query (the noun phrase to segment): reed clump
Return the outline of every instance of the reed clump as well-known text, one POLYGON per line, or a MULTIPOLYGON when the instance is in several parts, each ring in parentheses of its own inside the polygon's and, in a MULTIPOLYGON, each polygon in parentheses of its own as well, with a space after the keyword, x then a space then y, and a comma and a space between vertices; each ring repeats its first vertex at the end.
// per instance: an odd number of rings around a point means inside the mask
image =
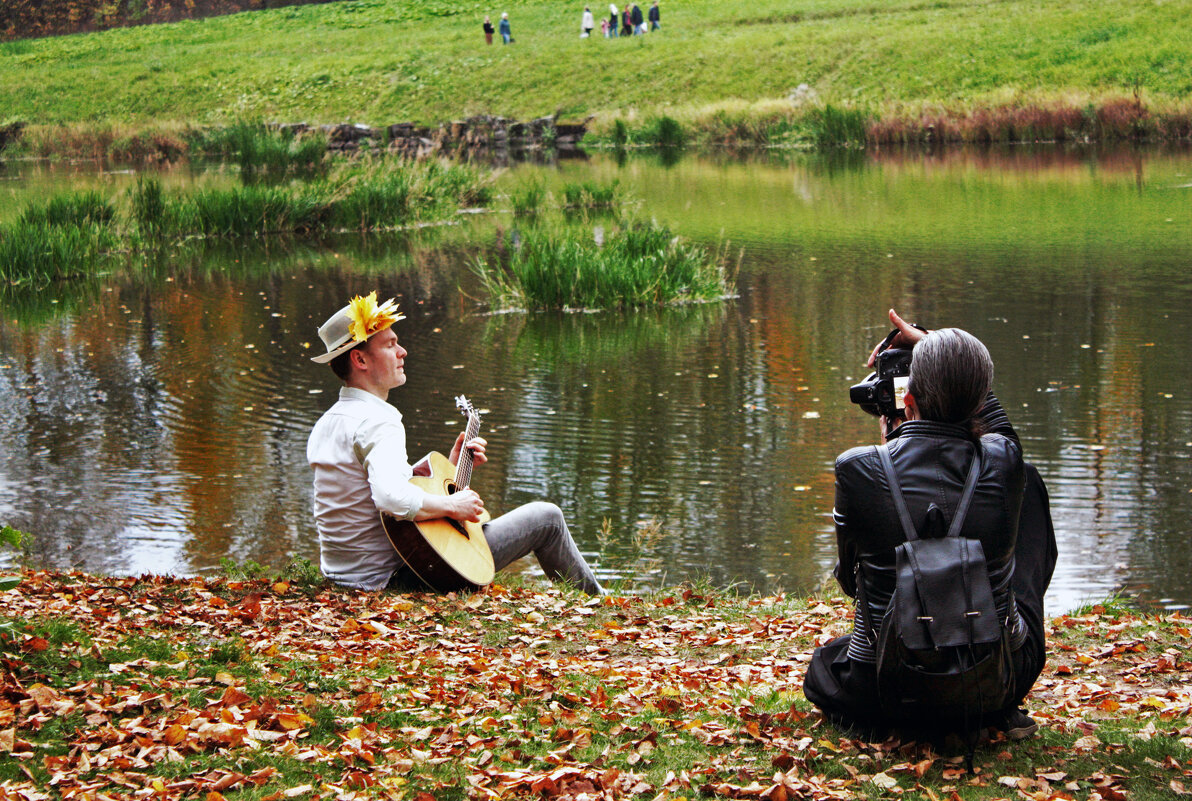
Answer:
POLYGON ((584 227, 572 226, 531 228, 515 240, 511 235, 504 259, 478 259, 474 268, 494 307, 528 309, 586 309, 651 306, 718 300, 731 294, 734 286, 723 256, 710 254, 705 248, 685 242, 657 222, 625 222, 604 237, 584 227))
POLYGON ((187 138, 191 154, 215 157, 238 164, 243 180, 279 180, 291 176, 309 177, 319 174, 325 170, 328 147, 327 135, 317 130, 299 130, 269 126, 259 122, 239 121, 227 126, 192 130, 187 138))
POLYGON ((321 187, 303 187, 298 189, 274 186, 249 185, 232 189, 209 189, 186 196, 177 202, 168 217, 173 227, 173 233, 180 235, 225 236, 257 236, 281 233, 306 233, 324 229, 329 218, 329 199, 321 187))
MULTIPOLYGON (((133 198, 134 215, 139 222, 173 236, 257 236, 281 233, 312 233, 339 230, 370 231, 394 228, 418 221, 436 220, 455 212, 461 205, 477 203, 487 198, 485 180, 475 168, 432 162, 410 162, 391 160, 340 163, 328 177, 309 182, 295 182, 285 185, 250 183, 239 187, 212 189, 163 197, 159 200, 133 198), (148 204, 153 206, 153 213, 140 211, 148 204)), ((146 191, 160 194, 160 189, 147 185, 146 191)))
POLYGON ((547 190, 540 182, 531 181, 509 190, 509 200, 512 211, 516 216, 528 216, 538 214, 542 209, 547 199, 547 190))
POLYGON ((1170 141, 1192 139, 1192 107, 1182 104, 1148 105, 1139 94, 1131 96, 1014 102, 970 109, 929 107, 889 112, 873 123, 869 131, 869 144, 992 144, 996 143, 1170 141))
POLYGON ((19 218, 21 222, 54 226, 78 226, 97 225, 106 226, 114 221, 116 213, 115 208, 111 201, 95 190, 70 192, 54 196, 43 204, 30 204, 22 212, 19 218))
POLYGON ((391 159, 375 162, 342 162, 320 179, 279 184, 252 182, 237 187, 167 192, 157 178, 141 176, 119 203, 95 190, 62 194, 26 208, 14 223, 0 227, 0 284, 15 286, 36 286, 93 272, 101 261, 116 252, 137 251, 192 237, 249 238, 280 234, 314 234, 342 230, 371 231, 396 228, 415 222, 441 220, 462 206, 486 203, 492 192, 486 177, 474 167, 434 162, 409 162, 391 159))
POLYGON ((99 224, 55 224, 44 221, 19 220, 9 225, 0 227, 0 283, 16 288, 35 288, 94 272, 100 263, 111 256, 118 243, 116 235, 108 226, 99 224))
POLYGON ((618 181, 614 180, 606 184, 595 181, 571 182, 565 183, 561 190, 565 207, 572 210, 593 209, 611 209, 619 206, 623 198, 623 192, 618 181))
POLYGON ((827 104, 820 108, 812 109, 807 115, 806 119, 811 141, 819 148, 847 146, 864 146, 867 142, 869 130, 872 122, 870 113, 863 109, 838 106, 827 104))

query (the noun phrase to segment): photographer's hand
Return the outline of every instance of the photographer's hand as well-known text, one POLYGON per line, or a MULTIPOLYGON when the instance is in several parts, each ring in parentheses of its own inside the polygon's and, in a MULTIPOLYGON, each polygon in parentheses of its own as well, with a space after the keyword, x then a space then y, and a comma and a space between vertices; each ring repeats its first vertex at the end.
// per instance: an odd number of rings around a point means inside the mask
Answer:
POLYGON ((907 322, 897 314, 894 309, 889 309, 889 319, 897 331, 893 339, 885 340, 875 346, 867 361, 867 366, 873 367, 878 353, 888 348, 896 348, 900 347, 911 348, 927 334, 927 330, 907 322))

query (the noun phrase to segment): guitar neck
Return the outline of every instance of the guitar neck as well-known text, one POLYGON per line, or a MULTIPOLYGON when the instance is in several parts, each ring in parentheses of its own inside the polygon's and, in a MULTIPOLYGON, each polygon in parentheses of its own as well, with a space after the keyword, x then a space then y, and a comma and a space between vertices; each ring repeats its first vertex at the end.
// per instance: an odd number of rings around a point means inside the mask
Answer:
MULTIPOLYGON (((473 455, 470 449, 463 447, 460 453, 456 468, 454 483, 458 490, 468 489, 473 465, 473 455)), ((464 438, 465 443, 476 437, 479 432, 480 424, 480 416, 470 412, 464 438)))

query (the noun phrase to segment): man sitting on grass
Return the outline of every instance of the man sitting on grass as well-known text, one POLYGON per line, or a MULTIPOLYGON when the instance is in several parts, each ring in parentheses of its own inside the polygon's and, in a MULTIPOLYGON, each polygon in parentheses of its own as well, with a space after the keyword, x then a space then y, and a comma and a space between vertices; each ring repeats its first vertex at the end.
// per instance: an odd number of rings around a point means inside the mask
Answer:
MULTIPOLYGON (((405 363, 408 353, 390 327, 403 318, 392 299, 378 306, 375 291, 365 298, 358 296, 332 316, 318 331, 327 351, 311 360, 329 365, 343 383, 338 400, 316 423, 308 439, 307 457, 314 471, 314 510, 319 536, 322 573, 340 585, 362 589, 412 589, 425 588, 391 545, 378 510, 406 520, 452 519, 463 522, 479 522, 484 505, 477 492, 468 488, 445 496, 429 493, 409 482, 414 473, 407 456, 405 431, 401 413, 387 402, 389 391, 406 383, 405 363)), ((574 542, 559 507, 545 502, 528 503, 482 526, 497 570, 532 552, 549 578, 565 581, 590 594, 602 594, 601 587, 574 542)), ((485 441, 479 437, 466 441, 462 432, 453 445, 449 461, 456 464, 464 447, 471 451, 476 465, 486 462, 485 441)))

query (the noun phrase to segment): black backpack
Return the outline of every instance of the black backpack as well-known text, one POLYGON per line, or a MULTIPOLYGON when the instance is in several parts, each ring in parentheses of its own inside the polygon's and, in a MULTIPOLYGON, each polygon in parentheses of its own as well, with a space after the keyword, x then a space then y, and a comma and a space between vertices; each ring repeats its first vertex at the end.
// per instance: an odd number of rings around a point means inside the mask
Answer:
MULTIPOLYGON (((984 715, 1002 710, 1012 696, 1014 675, 1008 626, 999 621, 981 541, 959 536, 981 471, 982 450, 978 447, 959 503, 945 537, 919 538, 911 519, 886 445, 877 447, 907 541, 896 548, 896 587, 876 637, 878 695, 885 714, 910 726, 974 733, 984 715)), ((942 517, 929 508, 928 519, 942 517)))

